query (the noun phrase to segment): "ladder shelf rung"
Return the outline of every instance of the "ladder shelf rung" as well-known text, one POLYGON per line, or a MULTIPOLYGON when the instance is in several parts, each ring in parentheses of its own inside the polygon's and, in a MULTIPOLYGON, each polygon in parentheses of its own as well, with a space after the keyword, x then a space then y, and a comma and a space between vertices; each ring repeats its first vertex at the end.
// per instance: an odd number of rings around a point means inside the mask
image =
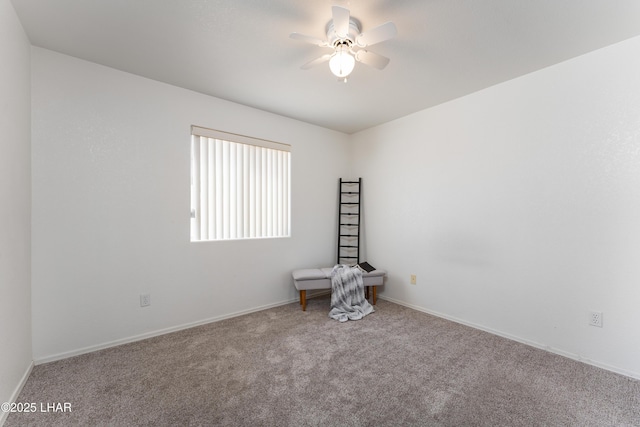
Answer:
POLYGON ((360 261, 360 237, 361 207, 362 178, 355 180, 343 180, 342 177, 339 181, 339 197, 338 204, 339 208, 338 217, 338 238, 337 247, 338 263, 351 263, 360 261), (350 254, 342 256, 343 253, 350 254), (348 221, 344 223, 341 221, 348 221))

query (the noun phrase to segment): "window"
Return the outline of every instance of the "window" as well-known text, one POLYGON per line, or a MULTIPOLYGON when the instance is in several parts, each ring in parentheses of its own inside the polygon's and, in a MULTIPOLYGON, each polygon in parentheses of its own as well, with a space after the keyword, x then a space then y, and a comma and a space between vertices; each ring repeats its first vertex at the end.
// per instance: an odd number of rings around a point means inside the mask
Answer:
POLYGON ((192 126, 191 151, 191 241, 204 241, 236 239, 286 237, 290 236, 290 146, 284 144, 192 126))

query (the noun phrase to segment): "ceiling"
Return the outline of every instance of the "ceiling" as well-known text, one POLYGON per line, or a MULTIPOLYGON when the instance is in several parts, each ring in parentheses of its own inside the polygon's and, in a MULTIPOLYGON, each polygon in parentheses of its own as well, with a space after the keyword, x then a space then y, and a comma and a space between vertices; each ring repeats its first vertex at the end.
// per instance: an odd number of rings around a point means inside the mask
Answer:
POLYGON ((264 0, 11 0, 32 44, 156 80, 346 133, 353 133, 479 90, 640 34, 640 0, 264 0), (290 32, 298 32, 324 39, 333 4, 345 7, 361 22, 363 32, 391 20, 397 25, 398 35, 369 49, 392 59, 384 71, 357 64, 347 83, 338 82, 324 63, 309 70, 300 69, 301 65, 327 52, 324 48, 289 39, 290 32))

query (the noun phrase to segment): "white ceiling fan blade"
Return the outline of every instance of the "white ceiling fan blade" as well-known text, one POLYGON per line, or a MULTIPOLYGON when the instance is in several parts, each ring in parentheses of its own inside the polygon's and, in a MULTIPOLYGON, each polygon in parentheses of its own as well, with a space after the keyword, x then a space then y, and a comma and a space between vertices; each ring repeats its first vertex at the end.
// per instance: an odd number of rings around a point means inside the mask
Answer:
POLYGON ((393 22, 388 22, 383 24, 368 31, 362 33, 356 37, 356 44, 361 47, 373 45, 390 39, 397 35, 397 28, 393 22))
POLYGON ((360 50, 356 52, 355 57, 356 61, 357 61, 381 70, 390 62, 390 59, 384 56, 380 55, 376 53, 365 50, 360 50))
POLYGON ((317 65, 327 61, 331 58, 332 54, 325 54, 301 66, 302 69, 309 69, 317 65))
POLYGON ((333 6, 332 8, 333 22, 334 30, 339 38, 344 38, 348 36, 349 32, 349 28, 350 12, 349 10, 339 6, 333 6))
POLYGON ((292 39, 301 41, 313 44, 318 46, 325 47, 329 46, 327 42, 314 37, 302 34, 295 32, 294 32, 290 34, 290 38, 292 39))

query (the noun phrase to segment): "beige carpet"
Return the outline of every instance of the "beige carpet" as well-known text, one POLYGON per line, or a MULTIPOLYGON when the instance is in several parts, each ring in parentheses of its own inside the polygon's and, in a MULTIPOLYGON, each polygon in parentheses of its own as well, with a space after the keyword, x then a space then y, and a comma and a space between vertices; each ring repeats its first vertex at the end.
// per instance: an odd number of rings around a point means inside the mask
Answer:
POLYGON ((35 367, 18 401, 37 403, 38 412, 10 414, 5 426, 134 425, 331 426, 640 426, 640 382, 382 300, 377 303, 376 312, 359 321, 342 323, 328 319, 329 297, 310 299, 306 313, 296 303, 126 345, 35 367), (72 412, 39 412, 42 403, 69 403, 72 412))

